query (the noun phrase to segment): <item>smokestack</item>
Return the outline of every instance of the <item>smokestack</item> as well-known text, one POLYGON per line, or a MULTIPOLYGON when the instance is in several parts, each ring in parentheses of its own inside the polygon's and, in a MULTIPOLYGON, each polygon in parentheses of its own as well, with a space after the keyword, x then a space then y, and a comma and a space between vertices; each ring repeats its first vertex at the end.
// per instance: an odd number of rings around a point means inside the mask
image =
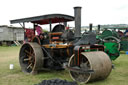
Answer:
POLYGON ((100 25, 98 25, 98 33, 100 33, 100 25))
POLYGON ((79 37, 77 38, 81 37, 81 7, 74 7, 74 11, 75 21, 75 37, 79 37))
POLYGON ((93 24, 91 22, 89 25, 89 31, 92 32, 92 28, 93 24))

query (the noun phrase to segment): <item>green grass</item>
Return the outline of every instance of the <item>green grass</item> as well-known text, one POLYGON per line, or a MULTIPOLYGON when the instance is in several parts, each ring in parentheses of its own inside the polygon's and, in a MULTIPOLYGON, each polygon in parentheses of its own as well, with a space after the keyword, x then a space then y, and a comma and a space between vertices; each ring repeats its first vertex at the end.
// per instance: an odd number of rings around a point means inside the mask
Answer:
MULTIPOLYGON (((33 85, 38 83, 45 79, 51 79, 56 78, 65 79, 69 81, 73 81, 72 80, 69 75, 68 72, 69 71, 44 71, 36 75, 31 75, 23 74, 25 73, 21 72, 21 68, 20 67, 18 58, 20 47, 0 47, 0 85, 33 85), (11 64, 14 64, 14 69, 12 70, 9 69, 9 65, 11 64)), ((115 69, 113 69, 111 73, 107 79, 101 81, 91 82, 93 83, 88 83, 88 85, 128 85, 128 55, 122 54, 121 55, 117 60, 113 61, 114 66, 115 64, 115 69)), ((82 84, 80 85, 84 85, 86 84, 82 84)))

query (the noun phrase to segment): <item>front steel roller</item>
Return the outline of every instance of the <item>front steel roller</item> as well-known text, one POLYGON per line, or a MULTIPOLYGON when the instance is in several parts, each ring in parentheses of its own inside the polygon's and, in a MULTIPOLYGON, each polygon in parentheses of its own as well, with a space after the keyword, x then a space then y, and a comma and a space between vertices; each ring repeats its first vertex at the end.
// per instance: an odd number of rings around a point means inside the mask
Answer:
POLYGON ((76 64, 76 57, 74 55, 70 58, 69 62, 68 67, 70 67, 78 70, 79 68, 79 71, 71 70, 69 71, 70 75, 73 79, 74 80, 79 82, 86 83, 91 81, 100 80, 107 78, 110 73, 112 69, 112 64, 110 59, 108 55, 105 53, 101 51, 98 51, 94 52, 83 52, 80 54, 80 58, 79 59, 80 64, 78 67, 76 64), (88 72, 92 70, 94 72, 88 72))
POLYGON ((19 59, 20 65, 23 72, 33 74, 37 73, 37 71, 41 69, 43 66, 43 61, 44 57, 43 52, 40 45, 36 43, 28 42, 30 43, 27 43, 23 44, 20 50, 19 59))

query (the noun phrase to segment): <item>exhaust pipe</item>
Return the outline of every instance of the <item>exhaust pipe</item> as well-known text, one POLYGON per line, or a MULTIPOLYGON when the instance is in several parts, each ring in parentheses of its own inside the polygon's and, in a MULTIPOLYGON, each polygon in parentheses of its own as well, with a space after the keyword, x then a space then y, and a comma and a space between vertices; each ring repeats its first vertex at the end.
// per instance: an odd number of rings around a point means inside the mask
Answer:
POLYGON ((76 38, 80 38, 81 36, 81 7, 74 7, 74 11, 75 21, 75 36, 76 38))
POLYGON ((92 32, 92 30, 93 24, 91 22, 89 25, 89 31, 92 32))
POLYGON ((100 27, 102 26, 98 25, 98 35, 100 32, 100 27))

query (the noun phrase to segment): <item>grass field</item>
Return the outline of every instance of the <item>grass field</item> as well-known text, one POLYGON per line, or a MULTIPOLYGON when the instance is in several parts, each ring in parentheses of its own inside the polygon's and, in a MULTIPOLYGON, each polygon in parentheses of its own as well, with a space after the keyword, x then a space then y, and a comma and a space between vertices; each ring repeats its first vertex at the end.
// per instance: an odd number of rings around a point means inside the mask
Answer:
MULTIPOLYGON (((18 54, 19 56, 19 51, 20 47, 0 47, 0 85, 33 85, 38 83, 45 79, 51 79, 56 78, 65 79, 69 81, 73 81, 72 80, 69 75, 68 72, 69 71, 50 71, 48 72, 44 71, 36 75, 32 75, 24 74, 23 71, 22 73, 19 65, 18 54), (9 65, 11 64, 14 64, 14 69, 12 70, 9 69, 9 65)), ((100 81, 89 83, 87 84, 90 85, 128 85, 128 55, 122 54, 121 55, 119 58, 114 61, 113 62, 114 66, 115 64, 115 69, 113 69, 110 75, 107 79, 100 81)), ((80 85, 84 85, 86 84, 82 84, 80 85)))

